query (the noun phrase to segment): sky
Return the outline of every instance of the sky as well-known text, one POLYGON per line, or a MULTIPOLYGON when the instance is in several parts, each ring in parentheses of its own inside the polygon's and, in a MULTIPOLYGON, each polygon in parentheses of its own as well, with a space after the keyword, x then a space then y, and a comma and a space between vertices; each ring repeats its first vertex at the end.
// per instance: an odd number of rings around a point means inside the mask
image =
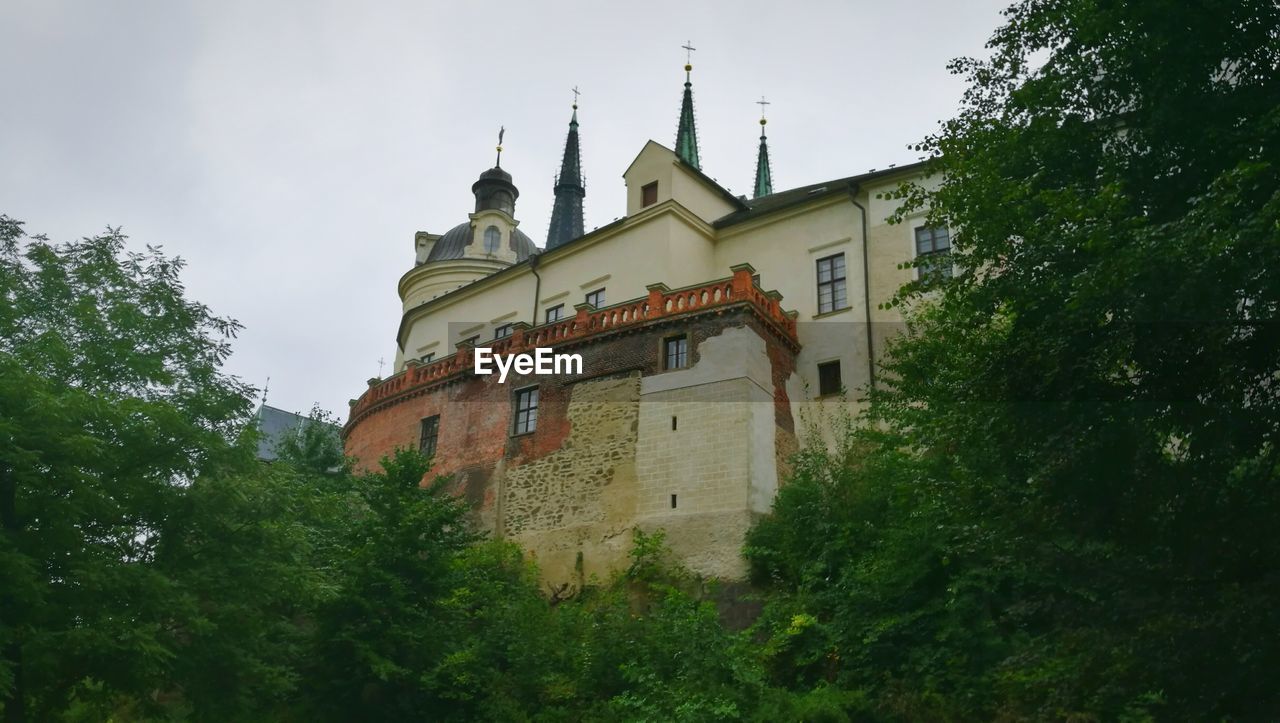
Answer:
POLYGON ((506 127, 502 164, 521 191, 515 212, 521 229, 543 246, 575 85, 579 89, 586 230, 609 223, 626 211, 622 173, 649 138, 672 147, 684 82, 685 44, 693 44, 693 86, 703 171, 737 194, 749 194, 754 174, 761 95, 766 97, 774 189, 781 190, 917 160, 910 148, 954 114, 966 84, 945 67, 956 56, 981 56, 1006 0, 715 2, 442 2, 94 0, 5 0, 0 12, 0 211, 59 242, 120 226, 138 249, 149 243, 185 259, 188 296, 245 325, 226 370, 261 389, 270 378, 269 405, 303 413, 316 404, 343 419, 369 377, 390 373, 400 309, 395 283, 413 264, 415 231, 441 233, 466 220, 475 203, 469 187, 493 162, 497 130, 506 127))

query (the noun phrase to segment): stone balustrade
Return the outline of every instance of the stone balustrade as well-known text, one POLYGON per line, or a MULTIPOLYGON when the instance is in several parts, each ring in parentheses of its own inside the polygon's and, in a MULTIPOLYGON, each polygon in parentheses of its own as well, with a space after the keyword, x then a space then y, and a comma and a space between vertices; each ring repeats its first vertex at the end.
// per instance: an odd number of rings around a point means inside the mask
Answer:
MULTIPOLYGON (((575 316, 535 327, 522 322, 515 324, 512 335, 485 344, 496 354, 515 354, 541 347, 554 347, 579 342, 593 336, 674 316, 704 312, 713 308, 744 304, 792 346, 798 349, 795 313, 782 310, 781 295, 774 291, 765 291, 755 284, 753 267, 748 264, 732 266, 733 276, 701 284, 673 290, 661 283, 647 286, 648 296, 597 309, 586 303, 577 305, 575 316)), ((473 366, 474 348, 460 344, 456 353, 425 364, 409 362, 404 370, 382 381, 371 380, 370 388, 352 405, 347 429, 385 401, 413 390, 445 382, 469 373, 473 366)))

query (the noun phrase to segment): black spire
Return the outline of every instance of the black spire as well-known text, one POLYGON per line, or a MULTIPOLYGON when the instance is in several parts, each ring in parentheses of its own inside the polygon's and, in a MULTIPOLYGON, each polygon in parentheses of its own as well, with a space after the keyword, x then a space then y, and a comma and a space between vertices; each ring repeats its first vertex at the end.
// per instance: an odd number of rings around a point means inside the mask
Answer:
POLYGON ((545 249, 552 249, 580 236, 583 234, 583 200, 585 196, 585 188, 581 173, 576 97, 578 89, 574 88, 575 100, 560 171, 554 186, 555 199, 545 249))

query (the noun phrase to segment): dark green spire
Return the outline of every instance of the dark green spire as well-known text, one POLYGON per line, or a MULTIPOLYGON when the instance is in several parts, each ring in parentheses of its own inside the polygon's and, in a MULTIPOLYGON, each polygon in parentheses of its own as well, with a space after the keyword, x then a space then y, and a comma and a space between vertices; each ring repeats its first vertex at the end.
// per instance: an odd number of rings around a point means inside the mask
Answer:
MULTIPOLYGON (((772 187, 771 172, 765 129, 767 122, 762 113, 760 121, 761 131, 753 196, 755 198, 769 195, 773 193, 772 187)), ((762 107, 768 102, 761 100, 762 107)))
MULTIPOLYGON (((680 118, 677 133, 675 151, 682 160, 693 167, 700 170, 700 162, 694 116, 690 74, 693 66, 687 62, 685 66, 686 73, 680 118)), ((685 46, 689 50, 693 50, 689 46, 685 46)))
POLYGON ((581 174, 581 168, 576 98, 577 90, 575 86, 575 101, 564 151, 561 168, 554 187, 555 200, 547 238, 546 249, 554 248, 582 235, 583 231, 583 200, 585 196, 585 187, 581 174))

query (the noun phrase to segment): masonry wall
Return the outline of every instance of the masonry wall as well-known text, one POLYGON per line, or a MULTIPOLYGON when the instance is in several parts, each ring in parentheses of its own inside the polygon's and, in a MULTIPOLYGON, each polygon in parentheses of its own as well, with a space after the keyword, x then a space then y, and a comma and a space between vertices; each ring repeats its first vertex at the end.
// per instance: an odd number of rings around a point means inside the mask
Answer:
POLYGON ((795 446, 786 386, 794 371, 794 351, 742 306, 664 319, 598 336, 555 351, 584 355, 583 376, 523 378, 513 374, 500 386, 495 377, 466 376, 391 400, 347 428, 346 449, 366 469, 396 446, 416 447, 422 418, 441 415, 435 472, 453 475, 455 491, 470 501, 478 524, 496 534, 519 542, 536 558, 548 585, 580 585, 592 575, 604 576, 626 564, 633 527, 666 529, 671 546, 693 570, 712 577, 739 578, 744 571, 740 553, 743 535, 754 516, 767 509, 780 478, 785 453, 795 446), (535 433, 512 436, 514 391, 531 384, 539 385, 539 416, 535 433), (662 340, 678 333, 690 338, 690 368, 662 370, 662 340), (670 494, 677 494, 677 508, 670 508, 670 494))

